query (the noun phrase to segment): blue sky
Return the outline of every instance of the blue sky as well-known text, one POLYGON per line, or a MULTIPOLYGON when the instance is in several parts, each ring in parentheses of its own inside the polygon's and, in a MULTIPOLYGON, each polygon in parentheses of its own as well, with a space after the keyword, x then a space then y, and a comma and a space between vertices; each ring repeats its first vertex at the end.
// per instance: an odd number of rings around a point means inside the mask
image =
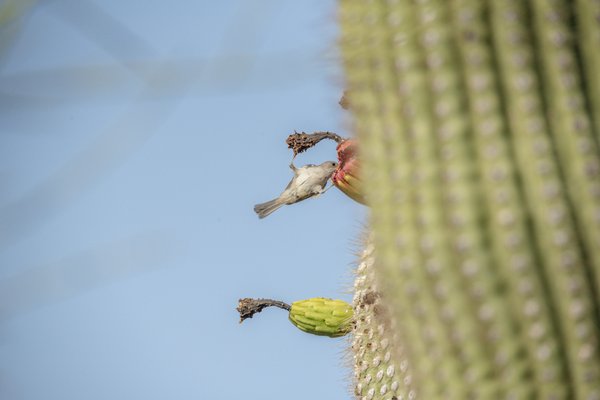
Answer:
MULTIPOLYGON (((336 104, 344 88, 336 45, 335 1, 127 1, 55 0, 28 8, 20 19, 0 27, 0 105, 0 398, 8 400, 133 399, 260 399, 350 398, 347 340, 310 336, 292 327, 284 310, 268 310, 240 325, 235 309, 239 297, 269 297, 289 302, 316 296, 350 299, 353 265, 366 210, 334 189, 319 198, 287 207, 260 221, 252 210, 253 204, 274 198, 292 178, 288 165, 292 154, 283 141, 292 130, 328 130, 349 136, 349 116, 336 104)), ((335 159, 335 143, 324 143, 297 158, 297 165, 335 159)))

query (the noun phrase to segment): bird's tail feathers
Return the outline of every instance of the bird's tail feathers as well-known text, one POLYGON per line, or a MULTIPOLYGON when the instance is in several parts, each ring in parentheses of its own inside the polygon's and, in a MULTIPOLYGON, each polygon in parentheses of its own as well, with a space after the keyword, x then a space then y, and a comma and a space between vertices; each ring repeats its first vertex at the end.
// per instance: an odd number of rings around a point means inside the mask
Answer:
POLYGON ((255 205, 254 210, 258 215, 261 219, 266 217, 284 205, 284 203, 280 202, 278 198, 267 202, 255 205))

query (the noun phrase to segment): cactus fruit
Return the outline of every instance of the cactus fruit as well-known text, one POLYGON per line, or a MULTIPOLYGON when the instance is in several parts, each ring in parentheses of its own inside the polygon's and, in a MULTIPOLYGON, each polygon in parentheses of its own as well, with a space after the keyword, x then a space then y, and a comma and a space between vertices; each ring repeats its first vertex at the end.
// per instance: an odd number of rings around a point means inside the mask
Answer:
POLYGON ((309 299, 297 301, 289 305, 281 301, 266 299, 258 299, 244 298, 239 300, 237 310, 240 315, 240 323, 246 319, 251 318, 257 313, 268 307, 277 307, 289 311, 289 319, 293 325, 305 332, 320 336, 337 337, 343 336, 350 332, 354 323, 353 314, 353 306, 342 300, 337 300, 318 297, 309 299))
POLYGON ((337 337, 346 335, 351 330, 353 319, 353 309, 351 305, 344 301, 318 297, 292 303, 289 316, 291 322, 302 331, 320 336, 337 337))
POLYGON ((331 179, 334 185, 349 197, 360 203, 365 203, 363 190, 359 173, 358 146, 356 139, 346 139, 338 144, 337 148, 338 162, 338 166, 331 179))
POLYGON ((358 274, 354 334, 356 393, 359 399, 419 398, 424 399, 600 399, 600 111, 600 88, 597 68, 600 64, 600 8, 597 1, 535 0, 340 0, 341 51, 348 88, 345 102, 352 114, 360 150, 360 190, 371 210, 372 251, 364 256, 372 266, 372 279, 358 274), (395 369, 395 394, 390 395, 391 381, 374 381, 379 371, 370 369, 375 356, 363 346, 365 332, 370 332, 367 343, 385 343, 395 369), (365 282, 375 288, 378 307, 364 305, 365 282), (405 366, 403 379, 396 377, 399 365, 405 366), (387 323, 374 322, 386 314, 387 323))

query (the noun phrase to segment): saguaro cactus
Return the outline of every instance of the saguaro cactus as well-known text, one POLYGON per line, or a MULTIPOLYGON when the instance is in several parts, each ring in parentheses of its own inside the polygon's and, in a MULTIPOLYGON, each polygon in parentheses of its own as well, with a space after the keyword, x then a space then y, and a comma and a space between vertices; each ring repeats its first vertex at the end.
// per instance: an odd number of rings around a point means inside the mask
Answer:
POLYGON ((340 0, 341 48, 348 88, 347 99, 360 145, 361 179, 366 201, 371 208, 372 250, 365 253, 357 279, 355 343, 356 396, 367 399, 419 398, 426 399, 600 399, 600 148, 600 2, 596 0, 340 0))

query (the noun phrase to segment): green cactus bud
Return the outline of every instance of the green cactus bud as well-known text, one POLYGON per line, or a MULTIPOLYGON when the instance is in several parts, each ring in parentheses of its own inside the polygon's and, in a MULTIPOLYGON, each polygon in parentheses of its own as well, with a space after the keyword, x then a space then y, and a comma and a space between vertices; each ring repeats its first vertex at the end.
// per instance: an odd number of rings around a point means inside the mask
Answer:
POLYGON ((344 301, 325 298, 312 298, 305 300, 297 301, 291 304, 289 316, 290 321, 297 327, 305 332, 317 335, 333 337, 343 336, 349 332, 352 326, 353 316, 353 309, 351 305, 344 301))

